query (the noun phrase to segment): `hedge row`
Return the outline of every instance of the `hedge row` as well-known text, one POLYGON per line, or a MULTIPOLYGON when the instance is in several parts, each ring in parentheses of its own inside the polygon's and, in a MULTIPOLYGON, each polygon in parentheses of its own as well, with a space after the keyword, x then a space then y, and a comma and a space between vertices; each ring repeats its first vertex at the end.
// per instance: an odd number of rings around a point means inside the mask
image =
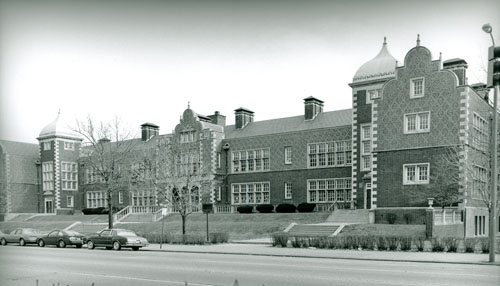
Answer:
MULTIPOLYGON (((107 214, 109 213, 109 209, 106 207, 100 207, 96 208, 88 208, 82 209, 82 213, 85 215, 102 215, 107 214)), ((119 207, 113 207, 113 213, 115 213, 121 210, 121 208, 119 207)))
MULTIPOLYGON (((270 204, 264 204, 256 206, 256 210, 260 213, 271 213, 274 211, 278 213, 293 213, 297 211, 302 212, 311 212, 315 210, 316 204, 310 203, 301 203, 297 206, 287 203, 280 204, 274 209, 274 205, 270 204)), ((253 213, 253 205, 242 205, 237 207, 237 211, 240 213, 253 213)))
MULTIPOLYGON (((199 245, 203 245, 207 243, 206 238, 206 234, 189 234, 183 235, 179 234, 175 235, 171 234, 164 234, 162 239, 161 233, 142 233, 138 232, 138 236, 139 235, 147 239, 151 243, 159 243, 180 244, 199 245)), ((210 233, 209 236, 210 243, 214 244, 223 243, 227 243, 229 240, 229 233, 216 233, 210 233)))
POLYGON ((277 233, 272 235, 273 246, 279 246, 284 247, 291 246, 297 248, 311 247, 333 249, 353 249, 401 251, 421 251, 444 252, 466 252, 471 253, 476 252, 489 253, 489 242, 488 238, 471 238, 461 239, 452 237, 436 238, 430 239, 400 236, 345 236, 323 237, 307 237, 289 236, 285 233, 277 233))

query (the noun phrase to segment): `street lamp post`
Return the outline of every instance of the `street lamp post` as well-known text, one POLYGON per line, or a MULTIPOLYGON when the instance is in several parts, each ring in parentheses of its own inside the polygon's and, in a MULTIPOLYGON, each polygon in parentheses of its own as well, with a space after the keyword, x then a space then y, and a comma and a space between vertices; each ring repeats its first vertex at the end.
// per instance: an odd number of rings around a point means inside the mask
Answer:
POLYGON ((495 70, 495 48, 496 50, 494 39, 492 33, 492 28, 490 24, 485 24, 482 28, 484 32, 490 34, 493 44, 490 48, 488 58, 489 62, 488 75, 488 87, 494 87, 493 125, 492 127, 491 166, 492 176, 491 192, 489 206, 490 213, 489 214, 489 262, 495 262, 496 236, 496 217, 497 195, 498 176, 497 165, 498 156, 497 155, 498 140, 497 136, 498 130, 498 124, 497 120, 498 116, 498 94, 499 82, 497 77, 496 79, 495 70))

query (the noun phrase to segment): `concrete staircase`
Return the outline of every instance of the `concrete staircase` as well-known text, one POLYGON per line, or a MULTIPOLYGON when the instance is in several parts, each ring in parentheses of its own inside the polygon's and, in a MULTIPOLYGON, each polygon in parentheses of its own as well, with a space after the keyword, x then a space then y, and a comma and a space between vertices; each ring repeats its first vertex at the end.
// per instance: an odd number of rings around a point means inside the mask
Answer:
POLYGON ((349 209, 338 209, 333 211, 330 215, 326 220, 326 222, 331 223, 337 223, 358 224, 365 224, 369 223, 369 210, 365 209, 357 209, 353 210, 349 209))
POLYGON ((292 236, 324 236, 322 237, 332 236, 336 235, 342 229, 344 225, 338 224, 327 223, 315 224, 298 224, 292 223, 284 232, 292 236))

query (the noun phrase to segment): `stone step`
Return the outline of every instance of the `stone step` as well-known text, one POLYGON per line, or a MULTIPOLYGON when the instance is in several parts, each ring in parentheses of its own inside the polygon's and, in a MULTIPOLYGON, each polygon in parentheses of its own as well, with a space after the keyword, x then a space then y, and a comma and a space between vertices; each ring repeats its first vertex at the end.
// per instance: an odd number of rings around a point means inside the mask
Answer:
POLYGON ((339 227, 339 225, 323 224, 313 224, 305 225, 307 224, 300 225, 302 224, 297 224, 292 227, 287 233, 290 235, 295 236, 332 236, 339 227))

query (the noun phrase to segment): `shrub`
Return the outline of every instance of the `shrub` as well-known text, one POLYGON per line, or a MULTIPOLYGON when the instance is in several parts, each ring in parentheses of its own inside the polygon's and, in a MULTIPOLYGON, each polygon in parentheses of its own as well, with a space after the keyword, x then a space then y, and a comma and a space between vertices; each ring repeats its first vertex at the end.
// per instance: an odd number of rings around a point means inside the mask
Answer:
POLYGON ((358 247, 358 241, 357 236, 345 236, 344 239, 344 247, 342 248, 349 249, 357 249, 358 247))
POLYGON ((388 244, 386 237, 382 236, 378 236, 377 238, 376 236, 376 242, 377 248, 379 251, 382 250, 387 250, 388 244))
POLYGON ((390 236, 386 238, 389 250, 393 251, 397 250, 399 242, 399 238, 397 237, 390 236))
POLYGON ((359 236, 358 239, 358 246, 363 249, 373 249, 374 244, 373 237, 371 236, 359 236))
POLYGON ((313 212, 316 206, 317 205, 313 203, 309 203, 303 202, 304 203, 300 203, 297 207, 297 210, 302 213, 309 212, 313 212))
POLYGON ((412 220, 412 215, 409 213, 405 213, 403 216, 405 220, 406 224, 410 224, 410 223, 412 220))
POLYGON ((281 233, 276 233, 272 234, 272 245, 275 246, 279 246, 286 247, 289 237, 287 234, 283 233, 279 232, 281 233))
POLYGON ((480 238, 478 239, 480 243, 480 248, 481 246, 482 253, 489 253, 489 238, 485 237, 484 238, 480 238))
POLYGON ((412 242, 412 238, 410 237, 401 237, 399 238, 400 246, 401 250, 403 251, 407 251, 411 250, 412 242))
POLYGON ((414 242, 418 251, 423 251, 424 249, 425 239, 423 238, 417 238, 414 242))
POLYGON ((253 211, 253 206, 249 205, 242 205, 237 207, 237 211, 240 213, 252 213, 253 211))
POLYGON ((212 244, 225 243, 229 241, 229 234, 227 233, 223 233, 218 232, 214 233, 210 233, 209 236, 210 241, 212 244))
POLYGON ((296 209, 295 205, 286 203, 281 203, 283 204, 279 204, 276 208, 276 212, 281 213, 293 213, 297 210, 296 209))
POLYGON ((93 215, 108 214, 108 212, 107 208, 103 207, 100 207, 96 208, 88 208, 82 209, 82 213, 85 215, 93 215))
POLYGON ((452 237, 445 237, 447 238, 443 238, 443 242, 445 249, 446 247, 447 252, 456 252, 457 250, 457 242, 456 238, 452 237))
POLYGON ((442 239, 440 238, 433 238, 432 241, 432 251, 435 252, 442 252, 444 251, 444 247, 445 245, 442 239))
POLYGON ((473 253, 476 244, 476 240, 473 238, 465 238, 464 241, 465 252, 468 253, 473 253))
POLYGON ((274 209, 274 205, 270 204, 261 204, 263 205, 258 205, 256 206, 256 210, 260 213, 271 213, 274 209))
POLYGON ((390 224, 394 224, 397 218, 397 215, 394 213, 388 213, 387 216, 387 220, 389 223, 390 224))

